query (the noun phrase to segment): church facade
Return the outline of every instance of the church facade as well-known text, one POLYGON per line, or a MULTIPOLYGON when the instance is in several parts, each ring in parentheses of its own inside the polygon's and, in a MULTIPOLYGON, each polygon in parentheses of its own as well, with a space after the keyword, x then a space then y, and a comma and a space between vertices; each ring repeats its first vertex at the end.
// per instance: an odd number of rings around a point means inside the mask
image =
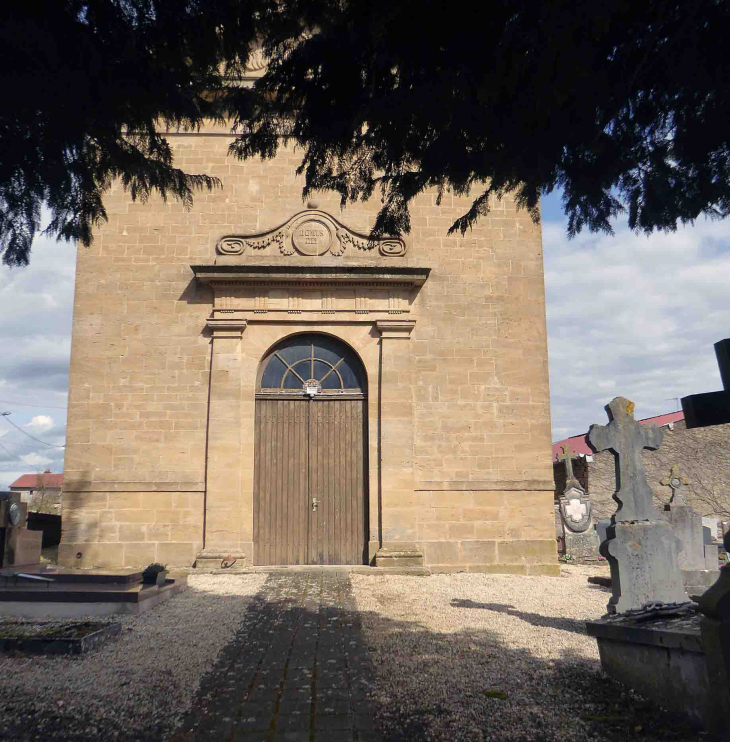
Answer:
POLYGON ((220 177, 223 188, 198 195, 190 212, 176 202, 135 203, 118 187, 107 199, 109 222, 97 230, 93 246, 78 251, 63 504, 63 536, 58 561, 68 566, 218 565, 229 558, 244 566, 300 564, 422 564, 434 570, 557 574, 550 433, 544 292, 540 229, 508 199, 496 201, 471 233, 448 236, 448 226, 468 208, 469 199, 423 194, 413 205, 411 235, 369 242, 379 200, 342 210, 333 194, 302 204, 297 153, 288 146, 273 160, 240 162, 227 155, 231 135, 212 128, 170 137, 178 167, 220 177))

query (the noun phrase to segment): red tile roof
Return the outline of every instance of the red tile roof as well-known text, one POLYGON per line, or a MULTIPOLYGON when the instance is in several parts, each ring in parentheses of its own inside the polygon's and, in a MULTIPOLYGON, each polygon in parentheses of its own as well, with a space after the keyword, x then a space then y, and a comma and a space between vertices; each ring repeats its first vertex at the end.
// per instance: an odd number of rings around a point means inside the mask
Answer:
POLYGON ((45 486, 49 488, 61 488, 63 483, 63 473, 53 474, 55 473, 45 473, 43 474, 24 474, 16 480, 10 485, 10 489, 39 489, 39 478, 43 478, 45 486))
MULTIPOLYGON (((570 437, 552 444, 553 460, 556 460, 561 453, 561 447, 568 444, 576 454, 591 455, 594 453, 586 441, 586 433, 579 435, 570 437)), ((661 427, 662 426, 684 420, 684 415, 683 411, 675 412, 639 420, 639 424, 654 424, 661 427)))

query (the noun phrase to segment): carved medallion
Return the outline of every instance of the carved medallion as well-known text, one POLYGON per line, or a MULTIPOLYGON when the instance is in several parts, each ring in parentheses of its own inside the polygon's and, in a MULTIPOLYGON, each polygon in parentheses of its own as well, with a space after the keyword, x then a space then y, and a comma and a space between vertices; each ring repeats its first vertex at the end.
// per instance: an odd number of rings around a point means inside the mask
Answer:
POLYGON ((294 246, 300 254, 315 256, 324 254, 330 249, 333 237, 332 233, 328 225, 322 219, 305 219, 297 224, 294 229, 292 235, 292 239, 294 246))
POLYGON ((327 213, 312 208, 296 215, 280 226, 262 233, 247 235, 231 235, 221 238, 217 245, 217 251, 220 255, 229 256, 241 255, 248 250, 263 254, 273 254, 277 252, 286 256, 297 254, 305 256, 320 256, 328 253, 336 257, 342 256, 348 248, 368 253, 377 246, 379 254, 385 257, 402 258, 407 254, 407 244, 401 237, 389 237, 372 240, 347 228, 327 213))

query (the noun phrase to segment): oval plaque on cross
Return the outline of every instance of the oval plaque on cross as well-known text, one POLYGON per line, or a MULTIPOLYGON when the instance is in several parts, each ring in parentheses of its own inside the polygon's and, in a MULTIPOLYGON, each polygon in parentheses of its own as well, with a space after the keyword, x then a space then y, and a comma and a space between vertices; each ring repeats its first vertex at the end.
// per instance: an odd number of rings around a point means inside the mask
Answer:
POLYGON ((321 220, 317 219, 309 219, 302 222, 295 227, 292 237, 292 241, 295 247, 301 254, 314 256, 324 254, 330 249, 332 242, 332 233, 328 225, 321 220))

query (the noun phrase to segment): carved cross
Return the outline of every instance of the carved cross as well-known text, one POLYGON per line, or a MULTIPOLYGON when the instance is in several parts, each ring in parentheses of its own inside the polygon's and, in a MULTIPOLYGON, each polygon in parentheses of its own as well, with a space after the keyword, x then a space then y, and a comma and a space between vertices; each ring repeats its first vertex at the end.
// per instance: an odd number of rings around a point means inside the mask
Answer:
POLYGON ((561 447, 563 454, 559 459, 563 460, 565 465, 566 473, 566 480, 570 480, 574 479, 574 476, 572 466, 572 458, 573 452, 570 446, 566 444, 561 447))
POLYGON ((634 419, 633 412, 635 407, 634 403, 624 397, 616 397, 606 407, 610 422, 607 426, 593 425, 589 429, 588 440, 596 451, 611 450, 616 458, 616 470, 617 490, 613 498, 620 504, 612 519, 614 521, 651 520, 659 520, 663 517, 652 505, 652 492, 648 484, 642 463, 642 452, 643 448, 656 449, 660 446, 665 431, 653 425, 642 426, 634 419))
POLYGON ((558 458, 563 461, 565 465, 566 479, 565 492, 572 486, 575 486, 580 489, 583 489, 575 478, 572 465, 572 458, 575 453, 568 444, 561 446, 562 455, 558 458))
POLYGON ((565 508, 565 513, 574 523, 579 523, 587 513, 587 507, 579 498, 573 498, 565 508))
POLYGON ((670 487, 672 491, 671 504, 684 507, 687 503, 683 492, 684 486, 690 483, 689 479, 680 475, 678 465, 674 464, 670 468, 669 476, 660 480, 660 484, 670 487))

